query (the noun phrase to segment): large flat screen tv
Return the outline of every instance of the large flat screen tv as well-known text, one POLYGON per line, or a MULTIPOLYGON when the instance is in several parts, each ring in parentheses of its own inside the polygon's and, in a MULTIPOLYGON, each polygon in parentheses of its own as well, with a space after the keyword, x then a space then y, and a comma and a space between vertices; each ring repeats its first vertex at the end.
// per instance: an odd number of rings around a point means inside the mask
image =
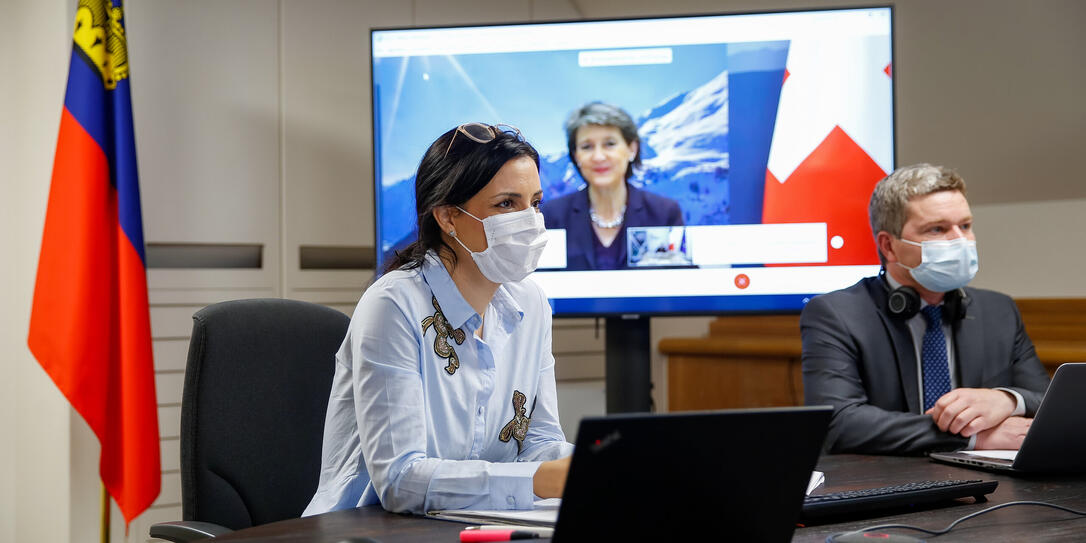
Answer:
POLYGON ((627 183, 641 192, 661 196, 678 204, 682 220, 670 224, 624 225, 613 242, 623 244, 624 256, 611 269, 569 268, 573 245, 584 241, 574 229, 550 230, 550 244, 533 279, 547 291, 555 316, 661 315, 799 311, 811 296, 844 287, 878 271, 878 258, 867 218, 867 202, 874 184, 894 168, 894 110, 891 7, 432 28, 374 29, 371 35, 376 238, 379 271, 397 249, 414 240, 414 172, 427 145, 447 129, 469 121, 515 125, 540 152, 544 203, 587 189, 587 182, 568 155, 565 121, 572 110, 596 100, 625 109, 638 127, 642 163, 627 183))

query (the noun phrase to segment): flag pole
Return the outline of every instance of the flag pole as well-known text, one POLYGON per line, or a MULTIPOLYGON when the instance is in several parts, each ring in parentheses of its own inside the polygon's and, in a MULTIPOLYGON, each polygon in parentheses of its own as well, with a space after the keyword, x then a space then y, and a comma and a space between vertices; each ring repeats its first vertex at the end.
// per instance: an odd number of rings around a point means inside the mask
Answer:
POLYGON ((110 543, 110 496, 104 482, 101 483, 101 515, 100 538, 101 543, 110 543))

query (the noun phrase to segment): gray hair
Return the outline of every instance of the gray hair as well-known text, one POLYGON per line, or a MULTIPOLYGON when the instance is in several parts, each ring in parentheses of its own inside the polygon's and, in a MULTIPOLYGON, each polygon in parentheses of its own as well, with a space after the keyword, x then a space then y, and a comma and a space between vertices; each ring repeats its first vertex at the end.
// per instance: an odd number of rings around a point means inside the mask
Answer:
MULTIPOLYGON (((869 217, 873 235, 877 238, 879 231, 885 231, 894 236, 900 238, 906 219, 906 205, 912 198, 942 191, 960 191, 963 195, 967 192, 965 182, 957 172, 948 168, 922 163, 900 168, 878 182, 875 187, 869 203, 869 217)), ((885 263, 880 249, 879 258, 885 263)))
MULTIPOLYGON (((631 116, 624 110, 616 106, 602 102, 597 101, 588 103, 570 113, 565 124, 567 136, 567 143, 570 160, 574 162, 577 130, 587 125, 595 125, 618 128, 627 145, 633 142, 639 142, 638 129, 631 116)), ((631 166, 641 167, 641 146, 640 143, 631 166)), ((626 180, 633 175, 633 167, 626 169, 626 180)))

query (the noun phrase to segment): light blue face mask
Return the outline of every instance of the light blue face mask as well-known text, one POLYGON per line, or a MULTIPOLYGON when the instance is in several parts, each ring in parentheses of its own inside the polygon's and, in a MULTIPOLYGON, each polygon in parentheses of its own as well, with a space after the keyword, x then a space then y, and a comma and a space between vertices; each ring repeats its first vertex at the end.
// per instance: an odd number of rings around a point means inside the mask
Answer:
POLYGON ((948 292, 965 286, 972 280, 979 268, 976 242, 962 237, 950 240, 936 240, 917 242, 901 239, 905 243, 921 247, 922 259, 921 264, 913 268, 897 263, 909 271, 915 281, 928 290, 934 292, 948 292))

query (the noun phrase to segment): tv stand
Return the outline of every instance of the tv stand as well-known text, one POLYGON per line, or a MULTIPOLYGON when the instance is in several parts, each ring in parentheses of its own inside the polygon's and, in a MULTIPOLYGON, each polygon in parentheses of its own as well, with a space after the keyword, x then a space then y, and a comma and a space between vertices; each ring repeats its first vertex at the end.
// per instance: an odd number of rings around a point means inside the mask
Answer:
POLYGON ((606 352, 605 357, 606 413, 641 412, 652 411, 651 385, 651 348, 650 317, 637 315, 618 316, 606 317, 606 352))

